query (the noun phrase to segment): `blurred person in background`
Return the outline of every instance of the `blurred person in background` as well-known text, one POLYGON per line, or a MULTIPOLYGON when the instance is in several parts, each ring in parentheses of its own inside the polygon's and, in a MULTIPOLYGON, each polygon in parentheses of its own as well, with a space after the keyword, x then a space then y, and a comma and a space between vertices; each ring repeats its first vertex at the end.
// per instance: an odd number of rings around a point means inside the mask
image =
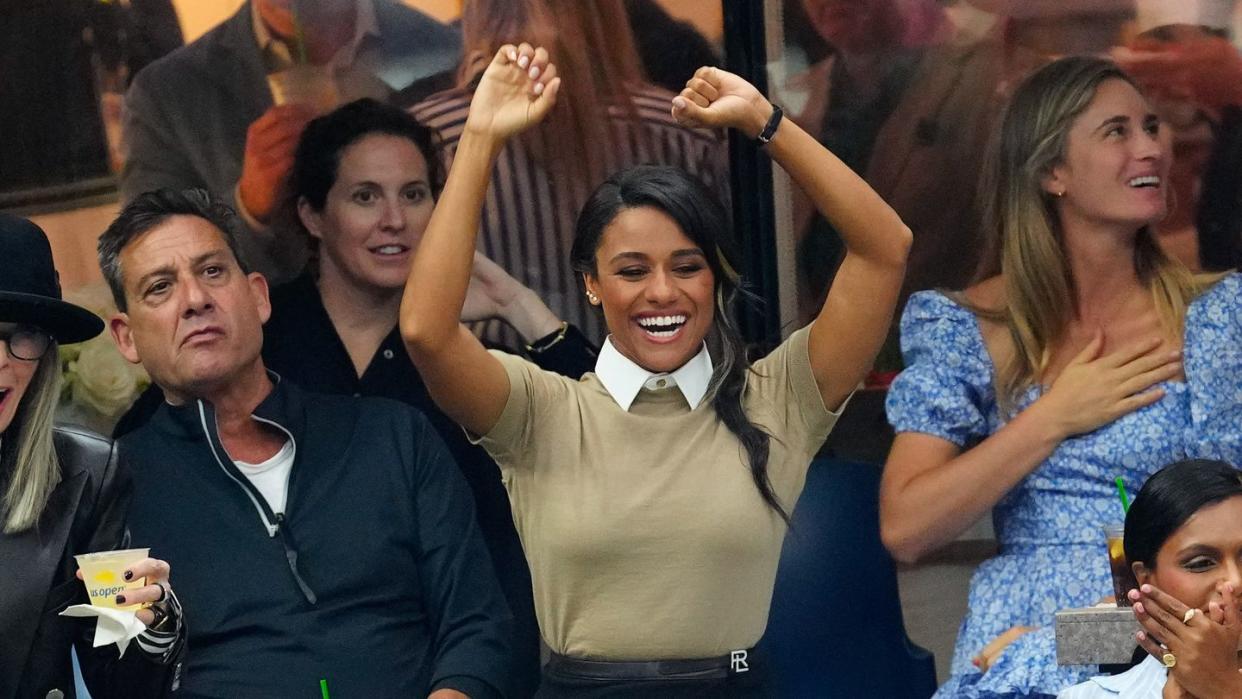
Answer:
MULTIPOLYGON (((544 122, 508 142, 498 161, 480 225, 480 251, 544 300, 558 316, 580 327, 591 342, 603 340, 602 324, 578 289, 577 275, 568 263, 576 216, 592 190, 610 173, 635 164, 672 164, 695 174, 727 202, 728 164, 724 138, 718 131, 677 127, 667 108, 673 94, 646 81, 622 0, 468 0, 463 6, 462 25, 465 49, 458 88, 436 95, 411 109, 415 117, 438 133, 442 158, 451 165, 463 130, 475 85, 499 46, 530 39, 548 48, 563 77, 574 85, 544 122)), ((494 322, 483 329, 483 337, 510 346, 520 344, 513 332, 494 322)))
POLYGON ((1133 39, 1113 53, 1116 60, 1142 83, 1174 135, 1173 204, 1169 216, 1158 226, 1159 240, 1167 252, 1195 269, 1222 270, 1242 266, 1242 59, 1228 37, 1234 12, 1235 0, 1139 0, 1133 39))
POLYGON ((656 0, 625 0, 625 7, 635 42, 646 76, 652 83, 672 92, 678 92, 683 88, 687 77, 700 67, 720 63, 721 57, 715 47, 691 22, 676 19, 656 0))
MULTIPOLYGON (((787 104, 794 119, 864 177, 914 231, 914 240, 902 298, 917 289, 964 285, 974 271, 979 245, 974 213, 975 183, 968 174, 980 171, 986 137, 999 103, 992 97, 1000 77, 993 47, 985 43, 959 41, 947 16, 937 0, 801 0, 801 9, 820 39, 830 47, 829 55, 786 82, 777 98, 787 104)), ((795 200, 795 228, 799 241, 799 268, 804 308, 816 308, 836 268, 821 261, 840 257, 840 239, 802 196, 795 200)))

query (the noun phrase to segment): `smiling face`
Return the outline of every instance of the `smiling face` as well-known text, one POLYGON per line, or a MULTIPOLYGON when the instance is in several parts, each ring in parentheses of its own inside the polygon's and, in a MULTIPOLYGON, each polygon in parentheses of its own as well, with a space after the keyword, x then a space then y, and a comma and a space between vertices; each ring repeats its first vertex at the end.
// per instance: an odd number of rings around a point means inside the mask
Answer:
POLYGON ((121 353, 131 362, 141 361, 153 380, 176 402, 217 391, 261 361, 262 325, 270 315, 266 281, 259 273, 243 274, 222 233, 210 222, 197 216, 176 215, 133 239, 121 252, 119 258, 127 310, 112 319, 110 327, 121 353))
POLYGON ((700 351, 704 338, 714 322, 714 276, 702 251, 667 214, 653 207, 623 208, 604 229, 596 253, 597 276, 586 275, 586 287, 600 300, 613 345, 625 356, 650 372, 669 372, 681 367, 700 351))
POLYGON ((25 360, 15 358, 9 351, 9 338, 12 333, 27 327, 10 323, 0 322, 0 436, 4 433, 12 422, 21 401, 30 385, 41 360, 25 360))
POLYGON ((1114 224, 1137 228, 1162 220, 1167 211, 1167 192, 1171 145, 1170 136, 1151 107, 1133 86, 1121 79, 1109 79, 1100 84, 1089 106, 1074 121, 1068 132, 1066 157, 1043 181, 1044 190, 1055 196, 1063 221, 1076 220, 1097 224, 1114 224))
POLYGON ((405 137, 371 133, 342 150, 335 181, 327 194, 322 211, 315 211, 304 198, 299 204, 299 216, 309 232, 320 241, 320 279, 333 283, 340 282, 376 293, 401 290, 406 280, 412 253, 428 222, 434 207, 426 160, 416 145, 405 137))
POLYGON ((1155 585, 1187 605, 1206 611, 1210 601, 1220 602, 1222 598, 1221 588, 1225 582, 1232 583, 1237 593, 1242 593, 1242 496, 1235 496, 1200 509, 1167 539, 1157 553, 1154 569, 1137 562, 1134 566, 1138 581, 1155 585))

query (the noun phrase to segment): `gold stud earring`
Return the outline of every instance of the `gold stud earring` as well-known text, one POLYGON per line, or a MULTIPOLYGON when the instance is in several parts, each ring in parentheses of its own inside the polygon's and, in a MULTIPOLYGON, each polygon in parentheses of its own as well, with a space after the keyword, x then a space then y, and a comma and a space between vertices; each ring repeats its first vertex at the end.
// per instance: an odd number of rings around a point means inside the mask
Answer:
POLYGON ((594 292, 587 290, 586 295, 590 304, 595 305, 600 305, 600 300, 594 292))

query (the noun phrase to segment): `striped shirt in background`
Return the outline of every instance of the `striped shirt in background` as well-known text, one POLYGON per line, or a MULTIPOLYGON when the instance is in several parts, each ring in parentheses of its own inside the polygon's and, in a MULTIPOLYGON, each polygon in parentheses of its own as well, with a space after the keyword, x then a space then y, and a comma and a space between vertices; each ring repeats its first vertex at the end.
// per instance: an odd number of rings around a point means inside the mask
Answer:
MULTIPOLYGON (((597 183, 578 189, 568 183, 551 181, 546 169, 532 153, 544 153, 548 137, 556 138, 544 128, 536 128, 512 140, 500 155, 486 198, 479 239, 480 250, 525 285, 536 291, 556 314, 579 327, 597 345, 604 337, 602 318, 587 304, 582 286, 570 264, 569 256, 578 212, 597 183), (586 193, 575 196, 575 189, 586 193)), ((606 175, 630 166, 645 164, 678 166, 699 177, 728 205, 728 159, 726 142, 721 132, 682 128, 670 115, 672 92, 643 84, 631 90, 636 121, 621 107, 607 107, 620 152, 606 153, 606 175)), ((465 124, 472 92, 461 88, 440 93, 411 108, 411 114, 438 134, 440 155, 446 167, 450 166, 465 124)), ((497 320, 475 329, 484 339, 513 348, 522 344, 515 331, 497 320)))

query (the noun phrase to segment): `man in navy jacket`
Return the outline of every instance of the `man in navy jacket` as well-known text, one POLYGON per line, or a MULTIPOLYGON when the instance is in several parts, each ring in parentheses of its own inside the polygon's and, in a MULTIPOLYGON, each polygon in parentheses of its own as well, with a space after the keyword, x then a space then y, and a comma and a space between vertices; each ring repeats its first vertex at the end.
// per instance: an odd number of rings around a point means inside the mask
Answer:
POLYGON ((180 697, 316 696, 323 679, 332 695, 424 697, 451 699, 503 696, 510 665, 510 618, 475 522, 470 492, 434 430, 419 412, 393 401, 310 394, 266 371, 261 358, 262 325, 270 313, 266 282, 239 259, 232 212, 202 191, 159 190, 134 199, 99 240, 100 263, 121 311, 109 326, 125 358, 142 362, 168 401, 145 426, 121 440, 119 450, 136 475, 130 529, 178 570, 178 591, 187 619, 189 652, 180 697))

